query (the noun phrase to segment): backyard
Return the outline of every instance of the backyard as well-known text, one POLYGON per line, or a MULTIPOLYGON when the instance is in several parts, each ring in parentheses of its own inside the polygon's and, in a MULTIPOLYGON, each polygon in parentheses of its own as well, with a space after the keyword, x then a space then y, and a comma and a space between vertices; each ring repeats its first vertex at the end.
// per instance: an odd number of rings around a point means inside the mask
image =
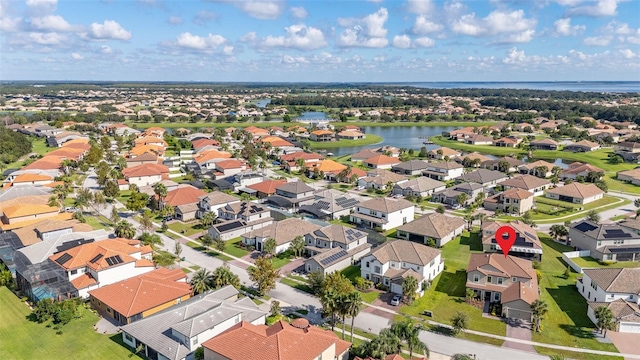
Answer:
POLYGON ((596 259, 588 256, 586 257, 580 257, 571 259, 574 263, 584 269, 585 268, 633 268, 640 267, 640 262, 631 262, 623 261, 625 262, 605 263, 601 263, 596 259))
MULTIPOLYGON (((41 324, 27 320, 31 312, 27 306, 5 287, 0 287, 0 303, 2 307, 0 314, 0 337, 2 341, 0 348, 0 358, 5 359, 124 359, 133 354, 127 347, 123 346, 121 334, 109 335, 98 334, 93 329, 94 324, 98 321, 98 317, 90 311, 83 308, 81 312, 82 318, 73 320, 62 328, 62 334, 58 335, 53 328, 47 328, 45 324, 41 324)), ((139 357, 133 355, 134 359, 139 357)))

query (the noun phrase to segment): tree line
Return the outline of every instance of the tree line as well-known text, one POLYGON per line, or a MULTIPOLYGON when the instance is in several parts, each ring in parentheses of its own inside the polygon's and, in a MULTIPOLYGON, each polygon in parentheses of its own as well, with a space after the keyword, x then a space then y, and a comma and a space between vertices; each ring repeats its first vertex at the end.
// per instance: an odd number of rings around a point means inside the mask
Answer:
POLYGON ((272 99, 271 104, 278 106, 286 106, 290 105, 299 106, 324 106, 328 108, 346 108, 393 107, 412 106, 428 108, 429 107, 435 107, 441 105, 438 101, 428 98, 410 98, 406 99, 396 98, 355 96, 345 97, 335 97, 318 95, 320 96, 288 96, 281 98, 272 99))
POLYGON ((7 164, 15 161, 19 158, 31 152, 33 147, 31 141, 27 135, 10 130, 0 125, 0 162, 7 164))

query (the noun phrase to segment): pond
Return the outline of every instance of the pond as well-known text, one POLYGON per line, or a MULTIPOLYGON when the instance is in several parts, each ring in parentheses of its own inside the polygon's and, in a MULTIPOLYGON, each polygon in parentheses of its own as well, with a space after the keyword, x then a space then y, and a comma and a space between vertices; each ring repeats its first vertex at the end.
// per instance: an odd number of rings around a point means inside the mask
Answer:
POLYGON ((304 112, 298 117, 294 120, 300 121, 313 122, 313 120, 321 121, 325 121, 329 120, 329 119, 324 112, 307 111, 309 112, 304 112))

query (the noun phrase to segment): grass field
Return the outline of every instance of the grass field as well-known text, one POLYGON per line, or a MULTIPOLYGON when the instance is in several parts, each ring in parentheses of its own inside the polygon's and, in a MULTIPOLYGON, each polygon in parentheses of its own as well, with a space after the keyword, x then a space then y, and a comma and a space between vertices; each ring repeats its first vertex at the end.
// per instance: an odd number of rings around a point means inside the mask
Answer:
POLYGON ((582 268, 633 268, 640 267, 640 262, 626 262, 628 261, 621 262, 617 262, 609 264, 608 263, 602 264, 596 259, 589 257, 580 257, 570 259, 576 264, 582 268))
POLYGON ((315 149, 329 149, 343 147, 360 146, 377 144, 382 142, 383 138, 376 135, 369 134, 363 139, 353 140, 345 139, 341 139, 334 141, 320 142, 310 141, 310 148, 315 149))
POLYGON ((225 245, 224 252, 233 256, 240 258, 248 254, 249 252, 248 250, 244 249, 239 246, 239 243, 241 243, 241 237, 237 237, 232 239, 225 242, 225 245))
MULTIPOLYGON (((82 318, 73 320, 62 328, 63 333, 59 336, 53 328, 47 328, 45 324, 39 324, 26 319, 30 313, 30 309, 5 287, 0 287, 0 303, 2 307, 0 314, 0 337, 2 345, 0 347, 0 359, 125 359, 132 355, 131 351, 123 345, 121 333, 109 336, 96 333, 93 329, 94 324, 98 321, 98 317, 87 309, 82 309, 82 318)), ((137 355, 131 359, 140 359, 137 355)))
POLYGON ((191 222, 185 223, 178 221, 168 224, 168 228, 178 233, 188 237, 197 233, 204 231, 201 227, 201 224, 195 220, 191 222))
MULTIPOLYGON (((31 153, 34 153, 39 155, 43 155, 57 148, 47 147, 44 138, 29 137, 32 143, 32 149, 31 153)), ((10 163, 4 165, 4 169, 10 169, 21 168, 24 164, 26 158, 21 160, 10 163)))

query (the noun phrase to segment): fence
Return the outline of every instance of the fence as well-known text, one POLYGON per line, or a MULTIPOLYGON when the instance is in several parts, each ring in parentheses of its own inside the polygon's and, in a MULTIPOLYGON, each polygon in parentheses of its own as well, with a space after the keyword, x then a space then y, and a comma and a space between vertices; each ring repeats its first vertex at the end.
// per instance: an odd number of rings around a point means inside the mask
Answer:
POLYGON ((581 257, 590 256, 590 250, 581 250, 583 251, 578 251, 566 252, 562 253, 562 258, 572 269, 578 273, 582 274, 583 272, 581 267, 574 263, 571 259, 581 257))

